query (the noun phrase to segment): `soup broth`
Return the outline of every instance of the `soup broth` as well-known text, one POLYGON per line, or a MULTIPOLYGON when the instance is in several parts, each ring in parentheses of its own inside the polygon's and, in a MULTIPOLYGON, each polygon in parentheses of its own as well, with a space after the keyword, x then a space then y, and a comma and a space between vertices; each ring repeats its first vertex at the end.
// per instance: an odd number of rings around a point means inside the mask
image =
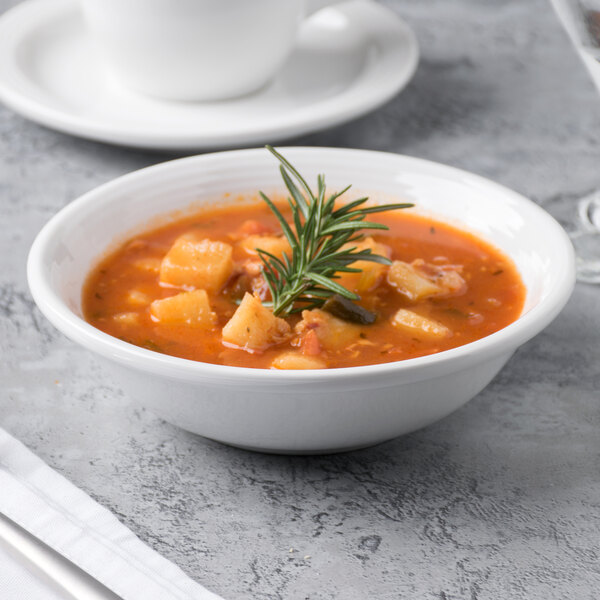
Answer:
POLYGON ((320 308, 296 313, 282 319, 273 316, 269 309, 270 294, 261 272, 261 263, 256 247, 280 256, 290 249, 277 221, 266 205, 258 201, 210 208, 136 236, 101 261, 88 278, 83 293, 84 318, 100 330, 132 344, 169 355, 209 363, 244 367, 289 369, 350 367, 397 361, 436 353, 472 342, 507 326, 521 314, 526 290, 512 261, 496 248, 472 234, 405 210, 378 215, 378 220, 390 229, 376 232, 355 243, 390 258, 391 266, 361 261, 362 273, 343 274, 337 281, 360 296, 358 304, 376 316, 373 324, 354 323, 320 308))

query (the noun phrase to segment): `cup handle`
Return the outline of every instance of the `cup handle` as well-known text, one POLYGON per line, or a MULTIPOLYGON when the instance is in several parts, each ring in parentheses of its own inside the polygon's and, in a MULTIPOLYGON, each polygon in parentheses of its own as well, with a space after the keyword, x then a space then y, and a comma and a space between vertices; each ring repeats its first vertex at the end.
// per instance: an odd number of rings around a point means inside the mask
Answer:
POLYGON ((305 0, 305 17, 309 17, 316 12, 322 9, 332 5, 339 4, 349 0, 305 0))

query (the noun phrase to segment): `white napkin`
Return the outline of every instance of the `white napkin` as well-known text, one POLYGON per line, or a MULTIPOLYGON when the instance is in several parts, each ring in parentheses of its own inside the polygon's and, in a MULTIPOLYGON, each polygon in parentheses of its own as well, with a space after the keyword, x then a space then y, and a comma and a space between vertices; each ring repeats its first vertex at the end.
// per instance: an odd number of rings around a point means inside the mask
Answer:
MULTIPOLYGON (((22 444, 0 429, 0 512, 125 600, 220 600, 220 598, 193 581, 176 566, 147 546, 109 512, 34 455, 22 444)), ((22 557, 0 545, 0 598, 15 600, 60 600, 73 597, 64 594, 51 582, 38 575, 22 557)))

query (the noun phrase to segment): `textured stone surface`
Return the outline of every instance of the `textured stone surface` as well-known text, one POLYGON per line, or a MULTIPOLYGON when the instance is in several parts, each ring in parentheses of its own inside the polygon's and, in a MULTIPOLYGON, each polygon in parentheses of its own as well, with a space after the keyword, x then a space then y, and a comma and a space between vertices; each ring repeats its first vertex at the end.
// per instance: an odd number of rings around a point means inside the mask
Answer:
MULTIPOLYGON (((549 328, 517 353, 498 378, 470 404, 433 427, 371 449, 340 456, 303 458, 264 456, 227 448, 180 431, 132 405, 94 361, 55 331, 34 308, 25 284, 25 257, 33 237, 50 216, 80 193, 121 174, 170 157, 77 140, 39 127, 0 107, 0 424, 55 468, 111 510, 140 537, 203 584, 227 598, 286 599, 545 599, 597 599, 600 582, 600 288, 579 285, 568 307, 549 328)), ((300 139, 293 143, 379 149, 421 156, 472 170, 521 191, 564 219, 558 201, 576 198, 600 185, 600 100, 545 0, 413 0, 387 2, 414 26, 422 47, 422 63, 409 89, 382 109, 348 125, 300 139)), ((17 2, 0 0, 0 12, 17 2)))

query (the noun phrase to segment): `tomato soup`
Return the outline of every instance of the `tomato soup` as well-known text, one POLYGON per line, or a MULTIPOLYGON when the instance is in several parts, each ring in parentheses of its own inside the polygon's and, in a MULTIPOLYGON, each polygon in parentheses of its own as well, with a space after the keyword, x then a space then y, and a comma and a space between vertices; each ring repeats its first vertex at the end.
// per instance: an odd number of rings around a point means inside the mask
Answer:
POLYGON ((269 309, 270 293, 262 272, 262 264, 257 247, 282 257, 290 248, 276 219, 268 207, 259 201, 212 207, 134 237, 101 261, 89 276, 83 292, 83 311, 87 321, 102 331, 137 346, 165 354, 208 363, 257 368, 297 369, 349 367, 396 361, 432 354, 472 342, 503 328, 518 318, 524 305, 525 289, 513 262, 493 246, 471 234, 406 210, 381 214, 377 220, 390 228, 386 231, 369 232, 355 245, 391 259, 391 265, 360 261, 361 273, 345 273, 335 280, 361 297, 356 304, 373 316, 374 322, 367 324, 321 308, 296 312, 284 318, 275 317, 269 309))

